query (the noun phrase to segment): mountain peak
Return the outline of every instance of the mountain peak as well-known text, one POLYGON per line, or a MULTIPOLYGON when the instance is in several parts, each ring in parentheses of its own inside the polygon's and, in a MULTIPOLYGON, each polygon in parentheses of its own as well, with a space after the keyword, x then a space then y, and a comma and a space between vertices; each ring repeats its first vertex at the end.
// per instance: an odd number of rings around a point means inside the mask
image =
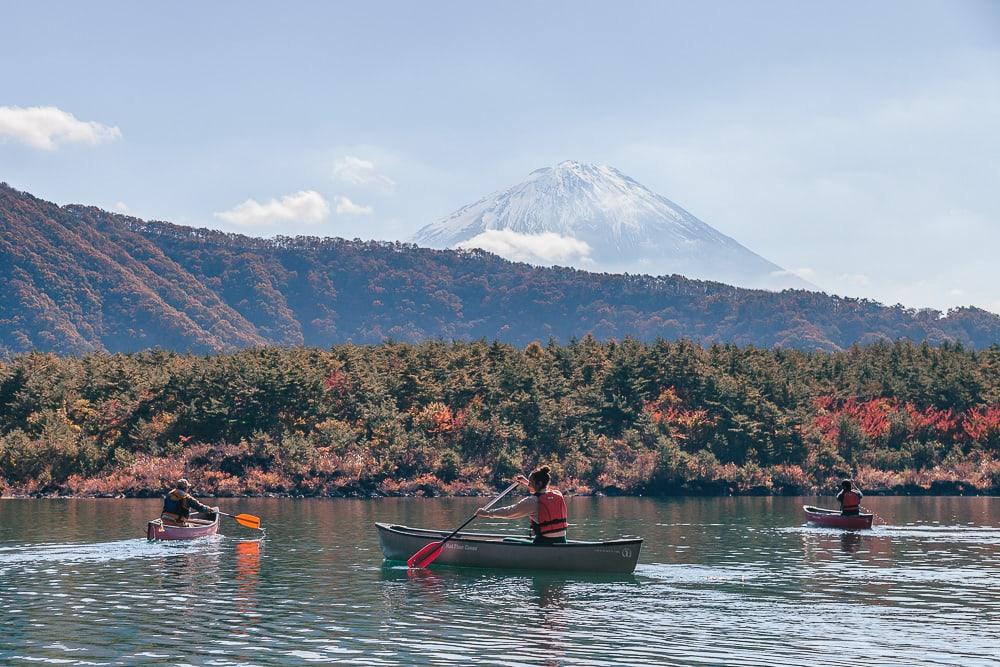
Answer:
POLYGON ((531 172, 530 176, 541 175, 552 175, 560 178, 575 177, 588 181, 608 179, 616 180, 620 179, 631 180, 614 167, 610 166, 579 162, 574 160, 565 160, 552 167, 544 167, 531 172))
POLYGON ((418 231, 412 241, 433 247, 478 247, 512 259, 538 264, 568 264, 591 270, 637 273, 676 274, 762 288, 809 287, 806 283, 726 236, 663 196, 657 194, 611 166, 566 160, 553 167, 538 168, 520 183, 461 208, 445 218, 418 231))

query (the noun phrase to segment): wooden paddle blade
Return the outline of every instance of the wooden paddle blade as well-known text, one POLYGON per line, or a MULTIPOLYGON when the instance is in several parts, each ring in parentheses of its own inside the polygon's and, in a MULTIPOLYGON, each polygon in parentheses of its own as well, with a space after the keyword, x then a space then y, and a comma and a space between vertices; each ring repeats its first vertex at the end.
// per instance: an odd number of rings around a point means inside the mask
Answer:
POLYGON ((240 514, 232 517, 241 525, 253 529, 260 529, 261 523, 261 519, 257 516, 246 514, 240 514))
POLYGON ((429 543, 422 548, 407 561, 408 568, 426 568, 439 556, 443 549, 444 543, 443 541, 429 543))

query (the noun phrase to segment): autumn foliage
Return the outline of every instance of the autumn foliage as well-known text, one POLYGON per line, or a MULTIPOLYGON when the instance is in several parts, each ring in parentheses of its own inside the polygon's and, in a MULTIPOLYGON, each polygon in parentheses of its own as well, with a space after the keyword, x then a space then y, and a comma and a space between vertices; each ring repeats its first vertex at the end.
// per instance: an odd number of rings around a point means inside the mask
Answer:
MULTIPOLYGON (((979 350, 1000 342, 1000 316, 975 308, 957 308, 945 314, 799 290, 775 292, 745 289, 678 276, 614 275, 509 262, 483 251, 432 250, 407 244, 311 237, 263 239, 134 218, 79 205, 58 206, 0 183, 0 357, 37 351, 71 354, 138 351, 153 347, 210 354, 265 345, 327 346, 348 342, 498 339, 521 347, 550 336, 563 343, 590 334, 601 340, 630 337, 649 342, 687 338, 701 342, 833 351, 881 340, 956 342, 979 350)), ((346 380, 333 374, 327 379, 335 385, 346 380)))
POLYGON ((523 348, 496 342, 344 345, 328 349, 267 347, 207 357, 156 350, 132 354, 68 356, 34 353, 0 362, 0 488, 7 494, 152 495, 181 475, 194 479, 202 493, 221 495, 481 494, 542 460, 553 466, 564 489, 577 492, 667 494, 793 493, 832 488, 841 476, 854 476, 868 491, 980 493, 1000 491, 1000 346, 976 352, 958 345, 877 344, 829 353, 671 342, 601 341, 588 337, 565 345, 533 343, 523 348))

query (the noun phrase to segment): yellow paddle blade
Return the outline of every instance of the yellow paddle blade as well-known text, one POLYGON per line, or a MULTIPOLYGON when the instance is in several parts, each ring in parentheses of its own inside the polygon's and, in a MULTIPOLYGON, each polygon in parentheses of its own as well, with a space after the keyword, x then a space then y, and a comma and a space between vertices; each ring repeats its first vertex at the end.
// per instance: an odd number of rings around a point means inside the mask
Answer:
POLYGON ((259 517, 247 514, 239 514, 232 517, 240 524, 248 528, 255 529, 260 529, 261 521, 259 517))

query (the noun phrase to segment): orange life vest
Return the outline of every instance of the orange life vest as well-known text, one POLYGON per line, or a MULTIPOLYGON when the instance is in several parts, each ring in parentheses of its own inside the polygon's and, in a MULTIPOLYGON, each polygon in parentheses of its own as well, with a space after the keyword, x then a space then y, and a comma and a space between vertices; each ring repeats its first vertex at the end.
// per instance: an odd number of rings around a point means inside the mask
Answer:
POLYGON ((531 520, 531 528, 533 535, 542 536, 565 531, 568 527, 568 514, 565 500, 559 490, 550 490, 536 495, 538 499, 538 521, 531 520))
POLYGON ((861 496, 853 491, 844 491, 841 500, 842 512, 846 513, 851 512, 858 512, 860 509, 861 496))

